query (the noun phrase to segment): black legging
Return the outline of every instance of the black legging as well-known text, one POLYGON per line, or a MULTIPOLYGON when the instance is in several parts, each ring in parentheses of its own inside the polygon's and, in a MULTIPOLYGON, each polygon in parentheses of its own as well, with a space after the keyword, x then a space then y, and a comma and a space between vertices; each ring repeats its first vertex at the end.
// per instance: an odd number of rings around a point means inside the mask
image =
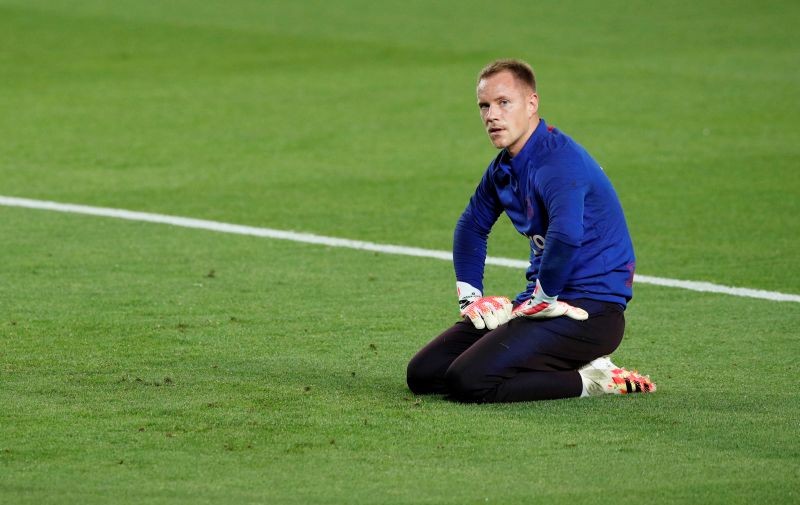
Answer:
POLYGON ((444 393, 451 399, 463 402, 514 402, 575 397, 581 395, 582 385, 577 369, 594 359, 612 353, 620 344, 624 330, 624 308, 618 304, 585 299, 576 299, 568 302, 587 311, 591 317, 585 321, 577 321, 564 316, 550 319, 516 318, 492 331, 475 329, 470 321, 460 321, 437 337, 417 353, 409 363, 407 371, 408 386, 415 394, 444 393))

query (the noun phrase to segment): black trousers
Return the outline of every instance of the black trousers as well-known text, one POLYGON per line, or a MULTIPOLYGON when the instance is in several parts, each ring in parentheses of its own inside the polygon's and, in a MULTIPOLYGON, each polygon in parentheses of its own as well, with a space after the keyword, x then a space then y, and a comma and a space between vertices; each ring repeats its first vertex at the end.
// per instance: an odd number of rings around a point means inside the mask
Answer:
POLYGON ((612 353, 620 344, 624 330, 624 308, 618 304, 586 299, 569 300, 573 306, 581 307, 589 313, 587 321, 577 321, 564 316, 550 319, 517 318, 493 330, 478 330, 468 321, 461 321, 445 331, 419 351, 410 361, 407 371, 408 387, 416 394, 445 394, 451 399, 462 402, 514 402, 575 397, 581 395, 582 383, 577 369, 594 359, 612 353))

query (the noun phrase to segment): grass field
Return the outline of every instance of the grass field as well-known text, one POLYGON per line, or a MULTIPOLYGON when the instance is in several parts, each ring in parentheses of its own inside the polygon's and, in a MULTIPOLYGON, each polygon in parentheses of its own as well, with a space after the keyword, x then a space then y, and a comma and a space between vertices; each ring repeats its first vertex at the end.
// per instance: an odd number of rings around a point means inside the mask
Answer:
MULTIPOLYGON (((434 397, 414 398, 404 384, 405 365, 415 351, 456 318, 452 266, 445 262, 101 218, 0 206, 0 503, 190 503, 363 504, 800 503, 800 399, 797 392, 800 305, 640 285, 628 310, 626 336, 615 360, 651 374, 660 388, 655 395, 501 405, 459 405, 434 397)), ((800 99, 799 3, 781 2, 592 3, 430 2, 169 2, 0 0, 0 195, 120 208, 435 249, 449 250, 455 221, 494 152, 478 122, 473 77, 484 63, 503 55, 526 58, 537 70, 543 117, 577 139, 601 162, 621 196, 636 247, 639 273, 800 294, 800 99)), ((492 236, 489 254, 525 259, 528 246, 503 219, 492 236)), ((522 271, 489 266, 486 291, 513 295, 524 287, 522 271)))

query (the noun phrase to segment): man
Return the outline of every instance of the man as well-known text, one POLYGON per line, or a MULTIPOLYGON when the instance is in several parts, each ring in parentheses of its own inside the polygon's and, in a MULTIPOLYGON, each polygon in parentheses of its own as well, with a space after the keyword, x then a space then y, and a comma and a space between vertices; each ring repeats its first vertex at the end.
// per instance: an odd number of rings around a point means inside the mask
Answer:
POLYGON ((656 391, 649 378, 613 365, 608 356, 619 346, 624 332, 624 309, 631 298, 635 258, 623 211, 612 185, 600 167, 580 145, 539 117, 535 77, 529 64, 519 60, 498 60, 485 67, 478 76, 477 95, 481 118, 492 144, 502 150, 489 166, 455 228, 453 255, 462 320, 441 334, 416 354, 408 366, 407 379, 410 389, 416 394, 439 393, 461 402, 508 402, 656 391), (503 211, 519 232, 530 239, 531 253, 527 287, 513 302, 503 296, 483 296, 483 276, 488 234, 503 211))

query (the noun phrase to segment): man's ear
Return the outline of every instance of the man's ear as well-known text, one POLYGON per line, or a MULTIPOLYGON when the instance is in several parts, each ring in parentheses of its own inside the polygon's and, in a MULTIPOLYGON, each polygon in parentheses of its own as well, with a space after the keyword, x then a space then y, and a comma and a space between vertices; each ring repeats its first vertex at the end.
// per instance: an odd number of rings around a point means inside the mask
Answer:
POLYGON ((527 104, 529 116, 534 116, 532 115, 538 114, 538 109, 539 101, 537 92, 533 92, 528 95, 527 104))

